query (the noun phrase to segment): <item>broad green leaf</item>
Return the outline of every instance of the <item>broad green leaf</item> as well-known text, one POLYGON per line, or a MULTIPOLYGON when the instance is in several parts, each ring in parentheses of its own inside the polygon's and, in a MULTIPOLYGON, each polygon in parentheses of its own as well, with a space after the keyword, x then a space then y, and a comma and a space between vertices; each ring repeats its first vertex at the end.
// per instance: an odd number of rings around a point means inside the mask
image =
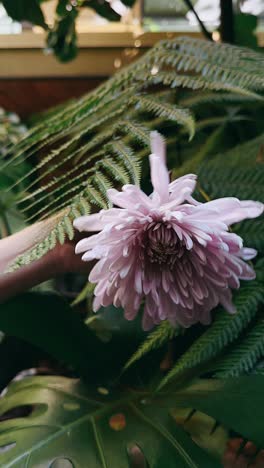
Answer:
POLYGON ((1 0, 9 16, 15 20, 20 21, 25 20, 31 22, 36 25, 42 26, 44 28, 48 27, 47 26, 38 0, 21 0, 17 1, 11 0, 1 0))
POLYGON ((114 308, 107 308, 100 321, 100 314, 97 322, 104 323, 105 329, 107 321, 112 323, 111 335, 116 338, 107 342, 102 342, 82 321, 75 310, 71 309, 69 305, 60 297, 54 294, 34 293, 26 293, 0 305, 0 330, 8 335, 17 337, 40 348, 58 360, 62 361, 69 365, 83 377, 93 375, 93 379, 107 379, 118 374, 128 358, 142 338, 141 334, 135 330, 135 323, 126 321, 121 310, 118 311, 114 308), (116 321, 115 328, 111 317, 113 313, 116 321))
POLYGON ((202 448, 208 451, 213 455, 221 459, 226 448, 226 444, 229 438, 229 431, 222 426, 216 423, 215 419, 199 411, 193 410, 190 408, 176 408, 171 412, 176 421, 185 431, 189 433, 193 440, 195 442, 202 448))
POLYGON ((90 368, 90 372, 96 372, 96 363, 95 358, 91 359, 94 347, 100 348, 100 342, 94 335, 82 322, 76 313, 68 306, 67 302, 57 295, 53 294, 33 293, 26 293, 5 303, 0 305, 0 330, 10 336, 14 336, 32 344, 44 350, 57 359, 65 362, 70 365, 82 375, 87 375, 87 369, 90 368))
POLYGON ((225 426, 234 430, 246 438, 252 441, 262 448, 264 447, 264 434, 263 430, 264 408, 263 402, 264 388, 264 375, 251 375, 251 376, 236 378, 230 378, 226 380, 218 380, 214 379, 208 380, 200 380, 196 383, 190 385, 182 390, 176 391, 172 396, 168 395, 172 386, 167 387, 168 393, 166 397, 161 397, 160 403, 166 406, 189 407, 196 409, 212 417, 225 426))
POLYGON ((52 467, 55 460, 66 460, 76 468, 83 468, 87 466, 94 468, 129 468, 130 464, 128 452, 134 447, 138 447, 144 457, 148 468, 219 468, 218 462, 195 444, 191 439, 175 422, 167 409, 148 402, 148 395, 135 392, 127 392, 116 395, 104 388, 95 388, 89 390, 78 381, 59 377, 33 377, 12 384, 4 398, 0 402, 0 415, 22 405, 33 405, 33 411, 28 417, 6 420, 0 424, 0 446, 5 449, 0 455, 0 466, 21 468, 52 467))
POLYGON ((10 382, 14 378, 19 374, 25 370, 34 368, 38 367, 40 362, 47 360, 47 354, 35 347, 25 342, 14 337, 7 337, 5 335, 0 344, 0 392, 2 392, 10 382))
POLYGON ((116 21, 120 20, 120 15, 112 8, 110 3, 109 2, 105 0, 101 1, 95 0, 84 0, 82 5, 93 9, 97 12, 96 13, 103 17, 108 19, 110 21, 116 21))

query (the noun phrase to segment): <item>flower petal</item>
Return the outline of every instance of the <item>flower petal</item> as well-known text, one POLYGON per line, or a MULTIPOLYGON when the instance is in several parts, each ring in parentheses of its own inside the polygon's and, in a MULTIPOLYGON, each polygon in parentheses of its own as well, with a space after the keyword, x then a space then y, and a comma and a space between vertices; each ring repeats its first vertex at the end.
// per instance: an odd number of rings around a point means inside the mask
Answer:
POLYGON ((99 231, 103 229, 105 224, 102 219, 102 214, 100 211, 100 213, 88 215, 86 216, 82 216, 74 220, 73 225, 77 230, 81 232, 84 231, 99 231))
MULTIPOLYGON (((239 222, 245 219, 258 217, 262 214, 264 209, 264 205, 260 202, 248 201, 241 201, 235 198, 227 198, 229 197, 215 200, 200 205, 196 208, 201 211, 214 210, 217 215, 218 221, 222 221, 228 225, 239 222)), ((213 216, 213 211, 210 215, 213 216)))
POLYGON ((107 193, 109 200, 117 206, 127 209, 132 209, 140 210, 142 207, 148 210, 153 206, 151 200, 138 186, 128 185, 123 186, 122 193, 114 189, 108 189, 107 193))
POLYGON ((197 180, 197 176, 193 174, 188 174, 186 175, 181 177, 175 180, 169 184, 170 200, 169 204, 172 209, 175 203, 175 207, 176 206, 184 202, 184 201, 189 199, 195 188, 197 180))
POLYGON ((164 165, 166 165, 166 146, 165 141, 161 134, 156 131, 152 131, 150 135, 151 139, 150 141, 151 149, 151 153, 156 155, 157 156, 163 161, 164 165))
POLYGON ((154 189, 153 196, 153 200, 157 201, 158 206, 169 201, 169 197, 169 188, 168 190, 169 182, 169 175, 168 171, 166 167, 158 156, 151 154, 149 158, 150 162, 151 172, 151 181, 154 189))

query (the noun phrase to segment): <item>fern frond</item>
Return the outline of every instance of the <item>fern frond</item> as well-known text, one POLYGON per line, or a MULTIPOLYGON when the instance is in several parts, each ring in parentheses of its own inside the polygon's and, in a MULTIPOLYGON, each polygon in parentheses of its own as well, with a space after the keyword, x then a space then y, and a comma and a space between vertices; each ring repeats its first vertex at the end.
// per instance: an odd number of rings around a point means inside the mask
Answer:
POLYGON ((144 342, 140 346, 137 350, 131 357, 124 367, 124 370, 128 369, 132 365, 139 360, 145 355, 151 351, 160 347, 165 343, 170 340, 181 332, 182 329, 173 327, 168 321, 164 321, 151 333, 148 336, 144 342))
POLYGON ((123 185, 128 184, 130 180, 130 179, 127 172, 124 168, 122 164, 115 161, 109 156, 98 164, 98 167, 102 167, 105 171, 111 175, 114 180, 123 185))
POLYGON ((91 209, 90 205, 87 201, 83 196, 80 196, 79 198, 79 202, 77 202, 77 206, 80 210, 82 215, 87 215, 89 214, 91 209))
POLYGON ((242 341, 238 344, 223 358, 217 363, 215 377, 220 378, 235 377, 248 372, 252 370, 260 358, 264 357, 264 321, 262 320, 251 329, 242 341))
POLYGON ((117 129, 119 129, 122 133, 126 133, 127 134, 133 139, 144 145, 149 146, 150 144, 150 131, 145 127, 141 124, 139 124, 136 122, 127 120, 123 120, 125 121, 121 122, 117 125, 117 129))
MULTIPOLYGON (((177 38, 172 41, 162 41, 159 46, 168 49, 177 49, 181 53, 185 53, 189 56, 194 56, 200 59, 208 60, 208 61, 225 66, 232 64, 234 68, 239 67, 246 71, 254 73, 263 77, 264 63, 263 56, 261 56, 250 49, 235 46, 231 46, 227 44, 217 44, 217 54, 216 51, 216 47, 214 43, 204 40, 199 40, 197 44, 196 40, 186 36, 187 37, 177 38)), ((184 65, 186 69, 192 66, 192 61, 184 65)), ((181 67, 183 67, 183 63, 181 63, 181 67)), ((207 69, 203 71, 206 73, 207 69)))
POLYGON ((168 120, 173 120, 177 122, 177 123, 186 127, 189 133, 190 139, 193 137, 195 130, 195 124, 194 117, 188 109, 182 108, 178 106, 167 103, 162 102, 158 100, 153 97, 146 97, 141 96, 139 99, 137 104, 139 109, 146 110, 152 112, 156 115, 160 117, 168 118, 168 120))
POLYGON ((237 310, 236 314, 232 315, 228 314, 223 308, 216 313, 214 321, 208 330, 200 336, 180 358, 176 364, 161 382, 160 388, 167 384, 170 380, 178 378, 183 375, 185 371, 196 368, 198 366, 207 362, 214 357, 218 355, 228 344, 232 343, 247 326, 256 314, 259 304, 264 302, 264 293, 263 286, 255 281, 243 286, 234 298, 234 303, 237 310))
POLYGON ((264 258, 262 255, 262 258, 259 258, 256 263, 255 265, 255 269, 257 277, 257 280, 262 283, 264 283, 264 258))
POLYGON ((208 162, 201 169, 198 175, 201 184, 205 191, 209 194, 210 198, 214 198, 228 196, 235 196, 241 199, 247 199, 252 198, 252 194, 253 192, 252 187, 254 187, 254 198, 260 201, 264 201, 264 187, 263 183, 264 177, 264 168, 262 165, 254 166, 251 162, 251 166, 241 164, 234 170, 233 164, 230 164, 228 160, 224 159, 225 163, 216 161, 208 162))
POLYGON ((217 92, 200 92, 196 94, 190 93, 185 97, 181 98, 179 101, 180 105, 192 108, 206 104, 212 105, 217 104, 237 104, 241 105, 250 103, 255 102, 256 99, 254 95, 252 96, 243 95, 236 93, 220 92, 216 93, 217 92))
POLYGON ((220 83, 228 83, 238 87, 243 86, 255 89, 263 89, 264 83, 264 77, 256 74, 254 75, 250 72, 237 69, 232 69, 229 64, 228 67, 218 64, 208 63, 208 59, 202 59, 199 57, 192 56, 191 61, 188 56, 181 56, 177 50, 174 54, 171 51, 166 54, 162 54, 159 63, 175 67, 180 70, 186 71, 186 66, 191 65, 190 69, 195 73, 206 73, 206 77, 208 81, 211 79, 220 83))
MULTIPOLYGON (((93 91, 45 115, 10 152, 5 165, 18 164, 28 158, 34 158, 34 167, 22 180, 27 192, 26 196, 18 201, 18 206, 30 222, 56 215, 63 209, 69 218, 58 221, 57 230, 51 230, 39 247, 33 245, 20 261, 28 262, 30 258, 36 259, 56 243, 72 236, 70 221, 79 213, 89 212, 91 203, 101 208, 107 206, 106 191, 108 186, 120 185, 127 183, 140 183, 140 161, 148 152, 150 130, 155 128, 168 137, 168 150, 175 148, 175 143, 179 137, 185 137, 180 131, 176 132, 178 125, 187 129, 191 136, 194 132, 194 117, 188 108, 184 107, 184 99, 180 102, 182 91, 203 90, 203 99, 216 102, 218 98, 230 103, 252 101, 262 104, 264 88, 264 68, 262 55, 248 50, 225 45, 213 44, 188 38, 176 38, 158 44, 136 62, 129 65, 93 91)), ((209 154, 215 154, 216 138, 201 149, 204 155, 198 154, 200 163, 209 154)), ((211 166, 208 180, 214 177, 215 169, 211 166)), ((195 102, 190 102, 187 95, 187 105, 195 108, 195 102)), ((260 185, 255 197, 262 196, 260 185)), ((15 187, 18 189, 21 179, 15 181, 15 187)), ((237 189, 237 185, 233 185, 233 190, 237 189)))
POLYGON ((100 194, 104 199, 106 203, 108 208, 111 207, 111 201, 110 203, 107 195, 107 191, 110 187, 111 189, 111 184, 109 180, 99 171, 96 171, 95 175, 93 176, 91 180, 91 184, 95 186, 100 194))
POLYGON ((264 143, 264 134, 262 133, 255 138, 251 139, 244 143, 236 145, 236 146, 229 150, 224 153, 217 152, 214 158, 215 164, 223 162, 224 157, 225 163, 229 164, 231 168, 237 168, 242 164, 248 164, 249 166, 253 163, 257 164, 261 169, 262 164, 259 160, 259 153, 264 143))
POLYGON ((131 148, 127 146, 120 140, 114 142, 106 148, 110 150, 113 154, 117 155, 118 159, 122 161, 128 172, 133 184, 139 185, 140 179, 140 165, 138 159, 131 148))
MULTIPOLYGON (((196 173, 201 165, 208 155, 214 153, 218 145, 223 133, 224 129, 224 125, 220 125, 213 131, 203 143, 199 149, 193 157, 189 161, 189 159, 185 162, 178 168, 173 171, 173 179, 184 175, 187 173, 196 173)), ((200 177, 199 180, 200 182, 200 177)))
MULTIPOLYGON (((68 216, 65 216, 63 220, 64 225, 66 234, 70 241, 71 240, 74 238, 74 232, 73 223, 72 219, 68 216)), ((80 217, 80 214, 79 215, 80 217)))
POLYGON ((168 70, 164 71, 161 69, 155 76, 151 76, 148 71, 144 71, 138 78, 141 82, 141 80, 150 85, 159 85, 161 84, 175 88, 183 87, 195 91, 202 90, 200 91, 207 90, 229 92, 259 102, 264 101, 261 95, 251 90, 250 88, 237 86, 233 83, 221 82, 218 80, 210 80, 206 78, 206 76, 196 75, 192 73, 190 75, 184 74, 181 70, 181 74, 177 74, 173 71, 168 70))
POLYGON ((234 226, 233 231, 240 236, 241 236, 244 242, 244 245, 252 247, 257 249, 258 253, 264 253, 264 222, 263 217, 256 220, 247 220, 243 222, 236 226, 234 226))
POLYGON ((261 56, 257 62, 257 54, 248 50, 237 47, 224 46, 220 45, 216 54, 213 44, 208 44, 208 41, 200 41, 198 49, 195 45, 194 41, 186 37, 181 41, 165 41, 160 43, 160 47, 169 52, 166 54, 162 54, 159 58, 159 63, 165 63, 166 65, 177 66, 178 71, 183 70, 184 72, 192 70, 195 73, 201 73, 208 78, 222 82, 234 83, 238 86, 244 86, 253 89, 263 89, 264 83, 264 62, 261 56))
POLYGON ((83 194, 84 194, 87 199, 88 199, 90 203, 95 205, 102 209, 107 209, 108 207, 108 203, 104 197, 102 195, 99 190, 98 190, 91 185, 86 188, 83 194))
MULTIPOLYGON (((74 122, 69 122, 74 126, 72 130, 75 134, 70 140, 60 146, 56 149, 51 151, 43 160, 42 159, 26 177, 32 176, 44 166, 51 163, 54 158, 59 158, 63 153, 66 150, 73 144, 81 140, 83 136, 88 134, 109 121, 115 121, 127 108, 127 103, 123 103, 124 97, 122 94, 120 98, 111 103, 111 108, 106 109, 100 104, 102 116, 99 112, 96 119, 92 118, 90 123, 88 126, 86 121, 87 115, 80 115, 79 120, 71 119, 74 122), (84 120, 83 128, 78 128, 78 125, 84 120), (77 122, 77 128, 75 125, 77 122)), ((46 139, 46 136, 41 144, 42 138, 40 135, 40 143, 37 148, 34 148, 34 153, 39 150, 44 146, 57 143, 57 139, 46 139)), ((70 154, 66 161, 65 159, 61 160, 63 164, 76 155, 74 154, 70 154)), ((12 188, 13 188, 24 180, 24 178, 18 180, 12 188)), ((63 140, 67 135, 68 131, 63 132, 63 140)), ((53 171, 57 170, 56 163, 52 168, 53 171)), ((31 150, 27 156, 32 156, 33 152, 31 150)), ((34 183, 39 182, 40 178, 35 179, 34 183)), ((25 189, 28 190, 33 185, 31 184, 25 189)), ((97 108, 96 106, 92 111, 96 112, 97 108)), ((29 150, 32 145, 30 144, 27 150, 29 150)), ((61 133, 59 138, 62 138, 61 133)), ((18 157, 15 154, 15 159, 18 157)), ((51 133, 53 133, 52 129, 51 133)))
POLYGON ((64 219, 66 219, 66 223, 68 224, 71 218, 71 211, 67 208, 46 220, 34 225, 29 229, 33 229, 33 236, 29 235, 28 241, 29 245, 28 250, 24 253, 18 256, 15 260, 9 267, 8 271, 13 271, 38 259, 54 248, 61 238, 62 242, 67 236, 67 226, 61 233, 61 227, 64 219))

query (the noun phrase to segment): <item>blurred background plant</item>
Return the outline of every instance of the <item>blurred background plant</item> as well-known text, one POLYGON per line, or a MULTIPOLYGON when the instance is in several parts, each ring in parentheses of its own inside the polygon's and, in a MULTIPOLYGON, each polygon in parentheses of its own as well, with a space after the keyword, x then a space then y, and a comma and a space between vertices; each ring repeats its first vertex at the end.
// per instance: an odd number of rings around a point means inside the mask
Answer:
MULTIPOLYGON (((29 169, 29 164, 27 164, 22 160, 18 165, 14 163, 4 170, 1 170, 0 175, 0 237, 4 237, 24 226, 23 217, 16 209, 16 203, 17 199, 23 192, 23 186, 21 185, 14 190, 5 190, 19 178, 23 176, 29 169)), ((2 108, 0 108, 0 161, 1 167, 6 161, 6 156, 11 146, 15 146, 21 139, 26 132, 27 129, 25 125, 21 123, 20 119, 17 114, 11 112, 7 112, 2 108)))
POLYGON ((101 17, 105 18, 110 21, 119 21, 128 11, 128 9, 134 5, 135 0, 115 0, 111 1, 101 0, 59 0, 56 2, 55 23, 51 26, 48 24, 42 7, 46 0, 42 1, 36 0, 23 0, 19 2, 15 2, 11 0, 2 0, 2 3, 10 17, 19 22, 26 21, 43 28, 47 33, 47 50, 54 52, 57 57, 62 61, 66 61, 71 60, 77 56, 77 44, 76 21, 81 10, 88 7, 92 9, 101 17))
MULTIPOLYGON (((175 19, 186 18, 190 25, 199 25, 205 37, 210 39, 212 35, 210 31, 214 31, 215 37, 221 37, 222 41, 253 47, 257 46, 256 38, 254 32, 257 25, 257 18, 264 17, 264 8, 262 0, 225 0, 221 1, 215 0, 172 0, 158 1, 146 0, 141 2, 134 0, 58 0, 53 2, 55 20, 51 23, 46 14, 45 6, 48 0, 24 0, 17 2, 10 0, 1 0, 7 14, 18 24, 24 22, 40 27, 47 33, 46 48, 46 53, 54 53, 60 61, 66 62, 75 58, 78 52, 78 42, 76 25, 81 12, 90 8, 100 19, 99 24, 104 24, 104 20, 112 22, 134 23, 138 24, 142 20, 144 29, 157 30, 162 27, 172 31, 175 24, 175 19), (137 3, 140 16, 135 17, 131 10, 137 3)), ((89 22, 87 22, 87 32, 89 29, 89 22)))

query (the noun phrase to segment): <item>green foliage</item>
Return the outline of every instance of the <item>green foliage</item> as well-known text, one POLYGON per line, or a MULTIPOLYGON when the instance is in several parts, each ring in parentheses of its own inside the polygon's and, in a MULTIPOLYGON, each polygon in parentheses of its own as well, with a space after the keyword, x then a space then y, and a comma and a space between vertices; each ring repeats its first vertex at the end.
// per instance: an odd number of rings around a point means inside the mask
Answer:
POLYGON ((186 109, 174 106, 168 103, 165 103, 151 97, 142 96, 138 102, 138 105, 140 109, 146 110, 155 114, 160 117, 163 117, 168 120, 175 121, 179 124, 184 125, 189 132, 190 139, 194 136, 195 128, 195 123, 192 114, 186 109))
POLYGON ((232 429, 243 436, 248 440, 254 441, 259 448, 263 447, 264 439, 261 413, 264 409, 262 404, 263 398, 262 388, 263 382, 263 375, 248 377, 230 378, 221 380, 211 379, 212 380, 201 379, 178 390, 171 399, 169 394, 176 382, 167 387, 166 407, 175 404, 176 407, 188 407, 196 409, 212 417, 219 422, 225 427, 232 429))
POLYGON ((217 356, 231 343, 238 338, 241 333, 248 325, 257 314, 258 306, 264 302, 264 290, 263 285, 256 282, 252 282, 244 285, 234 296, 234 303, 237 310, 236 314, 232 315, 228 314, 223 308, 219 308, 218 312, 214 312, 215 316, 213 323, 189 348, 179 359, 174 366, 161 382, 160 387, 164 386, 172 379, 182 377, 192 369, 192 375, 201 373, 200 365, 209 364, 211 359, 217 356))
POLYGON ((135 363, 145 355, 151 351, 160 347, 165 343, 170 340, 175 336, 181 333, 181 329, 172 327, 168 321, 164 321, 152 332, 148 336, 146 339, 132 356, 126 364, 124 369, 126 369, 135 363))
MULTIPOLYGON (((15 190, 6 190, 9 186, 22 177, 25 173, 29 172, 29 165, 22 160, 19 165, 10 163, 4 170, 0 170, 0 238, 9 234, 23 225, 23 220, 21 214, 17 211, 15 206, 17 199, 23 194, 23 184, 18 185, 15 190)), ((26 128, 20 121, 19 117, 15 114, 10 112, 6 112, 4 109, 0 108, 0 165, 4 165, 5 159, 10 147, 17 144, 18 142, 26 132, 26 128)))
MULTIPOLYGON (((230 137, 229 125, 242 125, 243 117, 262 110, 264 82, 262 72, 264 68, 262 55, 235 47, 218 45, 186 38, 161 42, 136 62, 122 70, 96 90, 45 115, 28 133, 25 139, 9 153, 13 156, 5 168, 10 164, 19 163, 24 154, 30 161, 33 157, 37 162, 32 170, 14 183, 14 188, 23 183, 27 193, 19 202, 18 206, 29 222, 49 218, 49 234, 39 243, 19 258, 15 268, 39 258, 53 248, 55 244, 73 236, 71 225, 74 218, 79 214, 87 214, 93 209, 107 207, 106 189, 113 185, 119 187, 125 183, 139 183, 141 162, 149 151, 149 133, 152 129, 159 130, 167 138, 169 154, 174 154, 173 166, 181 165, 179 172, 198 168, 202 162, 215 153, 222 141, 230 137), (207 102, 194 105, 189 102, 196 116, 183 103, 196 97, 207 102), (197 121, 197 136, 189 147, 186 138, 188 132, 192 137, 194 130, 194 116, 197 121), (210 134, 212 111, 218 123, 222 121, 223 125, 210 134), (245 115, 234 111, 234 106, 246 106, 245 115), (227 108, 223 115, 223 102, 227 108), (181 153, 177 162, 178 147, 181 153)), ((208 184, 212 184, 216 173, 220 175, 219 168, 208 167, 208 184)), ((253 177, 262 177, 260 173, 253 177)))
POLYGON ((229 430, 221 425, 216 423, 215 419, 199 411, 188 408, 176 408, 172 410, 172 414, 178 424, 183 427, 186 432, 190 435, 193 441, 202 448, 207 451, 220 460, 225 452, 229 436, 229 430))
POLYGON ((77 310, 70 308, 66 301, 56 294, 50 293, 31 292, 23 294, 0 305, 0 330, 8 336, 15 337, 41 349, 60 362, 64 363, 85 379, 93 374, 93 382, 101 378, 101 381, 116 377, 128 358, 142 340, 142 330, 139 322, 129 322, 124 319, 122 311, 115 308, 107 308, 94 316, 97 326, 89 327, 83 322, 77 310), (109 339, 102 341, 100 332, 104 329, 110 336, 109 339), (96 348, 96 358, 93 352, 96 348))
POLYGON ((76 313, 74 313, 64 300, 56 294, 31 293, 27 293, 0 305, 0 328, 6 335, 15 337, 23 340, 44 350, 58 360, 63 361, 80 373, 83 376, 87 376, 87 372, 97 373, 96 368, 100 366, 99 362, 95 363, 90 358, 95 346, 100 354, 100 342, 94 335, 83 323, 76 313))
MULTIPOLYGON (((263 260, 261 256, 254 265, 257 275, 256 281, 244 283, 234 296, 237 313, 231 316, 221 306, 212 312, 213 322, 207 329, 197 326, 190 329, 181 337, 182 331, 164 322, 147 336, 142 331, 137 320, 129 322, 124 319, 122 310, 110 307, 83 321, 64 301, 54 295, 26 294, 0 306, 0 329, 6 334, 38 347, 82 377, 89 385, 60 377, 34 378, 12 384, 5 397, 0 400, 0 414, 5 417, 18 407, 29 405, 33 412, 15 420, 11 418, 0 423, 0 466, 28 467, 69 461, 75 466, 90 464, 95 467, 129 466, 132 456, 131 447, 138 446, 146 465, 154 468, 175 466, 204 468, 218 465, 218 461, 199 448, 172 419, 170 408, 194 408, 207 414, 228 428, 264 447, 262 422, 263 376, 229 378, 251 372, 264 356, 262 305, 264 301, 263 260), (175 345, 176 362, 154 394, 144 389, 146 381, 152 389, 157 382, 161 353, 157 358, 156 351, 169 340, 175 345), (221 380, 202 380, 190 385, 192 378, 205 374, 218 376, 221 380), (130 390, 117 389, 117 377, 124 366, 127 372, 122 374, 119 383, 129 383, 130 390), (125 422, 125 427, 115 431, 110 425, 125 422), (155 363, 145 365, 155 354, 155 363)), ((125 183, 141 184, 148 189, 149 173, 144 159, 149 153, 150 130, 159 130, 167 140, 169 165, 175 175, 198 171, 199 179, 196 196, 202 201, 225 196, 264 201, 263 145, 264 135, 263 114, 264 62, 262 55, 243 49, 183 38, 160 43, 137 62, 123 70, 91 93, 45 114, 28 132, 25 138, 3 155, 0 172, 8 176, 1 197, 8 197, 9 193, 20 193, 17 205, 29 223, 40 220, 39 235, 34 238, 31 249, 18 258, 14 268, 38 259, 56 245, 74 237, 73 218, 108 206, 107 189, 113 186, 119 188, 125 183), (25 170, 25 160, 33 166, 25 170)), ((231 228, 245 239, 245 246, 256 247, 263 254, 263 219, 245 221, 231 228)), ((74 29, 66 50, 62 35, 60 41, 66 55, 74 52, 74 29)), ((89 304, 93 289, 89 285, 73 304, 81 304, 88 294, 89 304)), ((64 17, 66 3, 61 0, 57 14, 64 17)))
POLYGON ((75 466, 85 466, 88 460, 92 467, 107 467, 110 463, 116 467, 128 467, 133 460, 133 447, 138 449, 146 464, 151 468, 160 466, 173 467, 178 466, 191 468, 220 466, 219 462, 197 446, 185 432, 174 422, 170 412, 171 406, 186 407, 191 406, 210 415, 263 447, 262 415, 263 411, 262 399, 264 380, 263 376, 255 376, 249 379, 238 379, 226 381, 200 381, 190 386, 176 390, 171 388, 167 393, 153 394, 135 390, 124 394, 99 387, 87 388, 78 381, 59 377, 33 377, 11 384, 5 397, 0 400, 0 415, 24 405, 32 406, 32 411, 28 416, 17 419, 8 419, 0 424, 0 444, 7 449, 0 454, 1 465, 13 467, 33 467, 37 465, 50 465, 56 460, 69 461, 75 466))
POLYGON ((21 22, 25 20, 37 25, 41 26, 45 29, 47 27, 41 7, 38 0, 20 0, 19 2, 15 2, 11 0, 2 0, 3 5, 5 8, 9 16, 16 20, 21 22))
POLYGON ((157 407, 154 402, 146 405, 141 400, 150 396, 146 393, 134 392, 116 395, 106 389, 94 388, 89 390, 77 381, 58 377, 29 378, 11 385, 6 396, 0 403, 1 414, 21 405, 34 405, 33 411, 27 418, 6 420, 0 424, 0 441, 1 447, 10 445, 10 449, 0 455, 1 466, 33 467, 40 465, 50 466, 56 460, 68 460, 75 466, 85 466, 88 462, 94 468, 113 466, 122 468, 129 467, 132 460, 131 448, 137 446, 150 467, 161 465, 166 461, 166 467, 174 467, 176 462, 180 467, 207 467, 220 465, 193 443, 188 435, 176 425, 168 411, 157 407))
POLYGON ((209 161, 205 161, 201 167, 199 173, 199 180, 201 185, 212 199, 217 197, 232 196, 243 199, 253 198, 260 201, 264 201, 264 189, 263 185, 264 177, 264 169, 261 157, 261 150, 264 139, 264 133, 259 136, 222 154, 218 154, 209 161))
MULTIPOLYGON (((248 50, 230 46, 213 44, 188 38, 162 42, 135 63, 122 70, 96 90, 43 116, 9 155, 9 161, 3 164, 2 169, 7 170, 21 161, 34 159, 35 167, 12 182, 9 188, 16 189, 22 184, 27 193, 18 201, 18 206, 29 222, 42 220, 43 238, 18 258, 14 268, 38 259, 56 245, 74 237, 72 222, 77 216, 109 206, 106 194, 108 188, 114 186, 118 188, 127 183, 139 184, 141 178, 148 189, 149 174, 144 159, 149 153, 149 137, 151 129, 159 130, 166 139, 168 148, 168 160, 174 176, 197 171, 199 178, 197 195, 202 201, 227 196, 264 201, 263 144, 264 134, 263 115, 264 63, 263 56, 248 50), (188 135, 194 138, 188 143, 188 135)), ((185 380, 194 375, 200 375, 206 371, 238 375, 252 369, 262 355, 259 306, 263 303, 262 265, 258 262, 256 267, 258 279, 243 286, 233 297, 238 311, 233 317, 220 308, 213 312, 213 323, 207 330, 187 331, 185 352, 179 350, 175 365, 161 383, 162 388, 174 379, 185 380)), ((161 324, 141 345, 135 353, 135 347, 129 349, 131 357, 126 366, 127 368, 141 357, 172 339, 177 343, 177 333, 167 324, 161 324)), ((263 254, 263 219, 241 223, 231 228, 244 238, 246 246, 255 247, 263 254)), ((98 321, 88 318, 89 326, 98 325, 98 321)))
MULTIPOLYGON (((25 20, 42 27, 48 31, 47 38, 47 46, 56 56, 60 61, 65 62, 69 61, 75 58, 78 52, 76 28, 76 21, 82 8, 87 7, 94 9, 96 13, 110 21, 116 21, 120 20, 120 15, 113 9, 111 4, 106 0, 76 0, 74 3, 67 0, 57 0, 56 15, 55 25, 51 29, 46 22, 41 3, 48 0, 20 0, 15 2, 12 0, 1 0, 9 16, 20 22, 25 20)), ((123 6, 132 7, 136 0, 123 0, 122 2, 123 6)))
POLYGON ((214 366, 217 371, 215 375, 220 378, 226 378, 230 376, 238 376, 242 374, 247 373, 252 370, 257 362, 264 357, 264 323, 261 319, 257 324, 253 326, 252 330, 249 330, 243 339, 221 359, 214 366))

